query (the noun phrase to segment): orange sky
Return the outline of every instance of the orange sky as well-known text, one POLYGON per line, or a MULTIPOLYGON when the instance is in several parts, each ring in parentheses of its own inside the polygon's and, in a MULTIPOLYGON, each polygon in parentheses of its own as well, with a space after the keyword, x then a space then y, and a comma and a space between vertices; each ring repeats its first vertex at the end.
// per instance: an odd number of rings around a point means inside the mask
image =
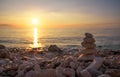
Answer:
POLYGON ((76 0, 72 1, 72 0, 69 1, 63 0, 63 3, 62 1, 54 0, 48 1, 50 0, 46 0, 47 2, 41 0, 37 1, 39 0, 30 1, 32 0, 25 0, 24 2, 20 1, 13 0, 13 1, 8 0, 2 1, 0 1, 0 11, 1 9, 0 18, 0 24, 8 24, 13 25, 17 27, 33 27, 32 20, 34 18, 38 18, 39 22, 38 26, 40 27, 47 28, 59 28, 76 27, 85 27, 102 26, 108 26, 106 25, 112 26, 116 26, 120 25, 119 20, 120 19, 119 14, 120 11, 118 9, 119 6, 117 1, 115 2, 109 2, 101 0, 100 2, 96 2, 92 0, 90 2, 86 0, 79 0, 81 1, 76 0))

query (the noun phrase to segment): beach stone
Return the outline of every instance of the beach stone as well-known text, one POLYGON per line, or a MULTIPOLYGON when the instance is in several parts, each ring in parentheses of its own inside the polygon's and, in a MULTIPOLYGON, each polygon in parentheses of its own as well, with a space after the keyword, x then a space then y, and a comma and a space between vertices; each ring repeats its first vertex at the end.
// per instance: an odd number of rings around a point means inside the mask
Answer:
POLYGON ((103 74, 99 76, 97 77, 111 77, 111 76, 107 74, 103 74))
POLYGON ((59 66, 59 67, 56 68, 56 76, 59 77, 66 77, 64 74, 63 70, 64 68, 59 66))
POLYGON ((80 44, 83 44, 81 45, 87 49, 93 49, 97 46, 93 43, 87 43, 83 42, 80 44))
POLYGON ((4 67, 0 67, 0 74, 6 69, 4 67))
POLYGON ((49 52, 44 56, 49 59, 50 59, 56 56, 58 54, 56 53, 49 52))
POLYGON ((25 77, 56 77, 56 70, 54 69, 41 69, 38 63, 37 62, 33 62, 35 63, 33 70, 34 68, 34 71, 32 70, 26 73, 25 77))
POLYGON ((96 70, 100 68, 102 66, 103 62, 103 58, 99 57, 95 57, 94 61, 85 69, 89 70, 93 70, 92 69, 96 70))
POLYGON ((79 62, 74 61, 70 62, 70 64, 71 68, 76 70, 79 66, 79 62))
POLYGON ((25 77, 56 77, 56 73, 54 69, 43 69, 45 70, 37 71, 30 71, 26 73, 25 77))
POLYGON ((76 69, 76 73, 78 77, 82 76, 81 75, 81 71, 83 70, 81 66, 80 66, 76 69))
POLYGON ((79 61, 94 61, 92 60, 96 57, 93 55, 89 55, 81 54, 78 58, 79 61))
POLYGON ((1 59, 0 61, 0 65, 4 65, 10 62, 9 61, 8 59, 1 59))
POLYGON ((5 49, 6 47, 4 45, 0 45, 0 49, 5 49))
POLYGON ((95 41, 95 39, 93 38, 89 38, 85 37, 84 40, 84 42, 89 43, 94 43, 95 41))
POLYGON ((0 58, 10 58, 10 56, 8 50, 4 49, 0 49, 0 58))
POLYGON ((12 77, 10 76, 0 76, 1 77, 12 77))
POLYGON ((11 70, 7 72, 7 74, 13 77, 17 74, 17 72, 13 70, 11 70))
POLYGON ((75 73, 74 69, 69 68, 65 68, 64 71, 65 76, 70 77, 75 77, 75 73))
POLYGON ((108 74, 113 77, 120 77, 120 69, 107 69, 105 72, 105 74, 108 74))
POLYGON ((81 50, 80 53, 80 54, 89 55, 95 55, 98 51, 95 49, 83 49, 85 50, 81 50))
POLYGON ((107 66, 109 66, 111 62, 110 60, 106 59, 105 58, 103 64, 107 66))
POLYGON ((17 75, 14 77, 24 77, 24 71, 19 71, 17 75))
POLYGON ((102 72, 95 69, 89 69, 91 70, 87 70, 91 73, 92 77, 96 77, 104 73, 102 73, 102 72))
POLYGON ((49 46, 48 51, 53 52, 57 52, 61 53, 63 51, 55 45, 50 45, 50 48, 49 46))
POLYGON ((41 71, 40 66, 38 63, 35 63, 34 68, 35 71, 41 71))
POLYGON ((30 57, 24 56, 23 55, 22 60, 23 60, 27 61, 29 58, 30 57))
POLYGON ((90 73, 86 70, 82 70, 81 72, 81 76, 84 77, 92 77, 90 73))
POLYGON ((90 33, 85 33, 85 36, 88 38, 92 38, 94 36, 90 33))
POLYGON ((39 73, 32 70, 28 72, 25 74, 25 77, 40 77, 38 75, 39 73))

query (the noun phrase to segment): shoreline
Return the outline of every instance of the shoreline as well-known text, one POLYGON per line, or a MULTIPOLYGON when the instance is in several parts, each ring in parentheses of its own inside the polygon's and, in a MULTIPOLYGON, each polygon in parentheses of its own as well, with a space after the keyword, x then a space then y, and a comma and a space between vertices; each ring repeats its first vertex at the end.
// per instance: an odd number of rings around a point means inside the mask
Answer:
MULTIPOLYGON (((55 45, 57 46, 64 51, 65 50, 73 50, 71 49, 75 50, 73 49, 78 50, 82 49, 82 46, 78 45, 55 45)), ((120 48, 118 49, 113 48, 115 49, 112 48, 102 48, 105 46, 97 46, 96 49, 100 51, 120 51, 120 48)), ((23 47, 15 47, 15 46, 13 47, 9 47, 11 46, 5 48, 10 49, 20 49, 33 48, 29 46, 23 47)), ((42 48, 47 48, 51 45, 47 45, 42 48)))

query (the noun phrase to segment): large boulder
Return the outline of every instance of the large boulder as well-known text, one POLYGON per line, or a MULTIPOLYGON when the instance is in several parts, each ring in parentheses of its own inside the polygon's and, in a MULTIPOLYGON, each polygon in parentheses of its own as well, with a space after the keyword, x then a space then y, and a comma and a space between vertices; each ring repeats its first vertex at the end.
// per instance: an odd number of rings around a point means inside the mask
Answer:
POLYGON ((50 45, 50 48, 49 46, 48 51, 52 52, 56 52, 61 53, 63 51, 55 45, 50 45))

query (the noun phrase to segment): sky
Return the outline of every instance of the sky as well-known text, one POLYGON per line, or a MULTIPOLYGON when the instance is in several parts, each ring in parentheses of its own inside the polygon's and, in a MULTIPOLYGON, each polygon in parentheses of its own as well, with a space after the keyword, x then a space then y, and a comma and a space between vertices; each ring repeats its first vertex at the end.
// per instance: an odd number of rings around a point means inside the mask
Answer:
POLYGON ((119 23, 120 17, 120 0, 0 0, 0 24, 8 24, 21 27, 27 27, 32 26, 31 21, 34 18, 38 18, 40 27, 41 26, 43 26, 47 28, 54 27, 58 28, 60 27, 64 28, 65 27, 78 27, 91 26, 89 27, 96 26, 120 26, 120 21, 119 23))

